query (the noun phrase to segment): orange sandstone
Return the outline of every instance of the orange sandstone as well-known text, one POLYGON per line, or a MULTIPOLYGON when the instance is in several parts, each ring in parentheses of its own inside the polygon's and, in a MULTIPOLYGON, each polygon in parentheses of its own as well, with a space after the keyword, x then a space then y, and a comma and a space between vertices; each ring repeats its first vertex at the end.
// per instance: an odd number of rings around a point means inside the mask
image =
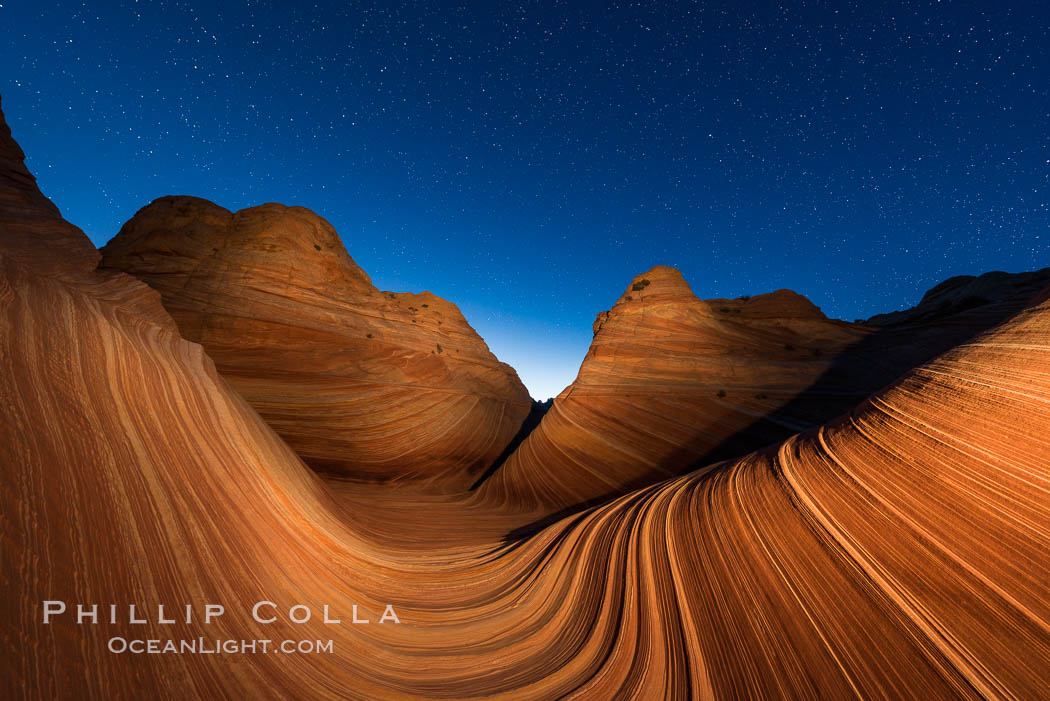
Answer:
MULTIPOLYGON (((1045 693, 1050 651, 1050 318, 1050 290, 999 326, 905 374, 843 416, 765 449, 648 486, 506 542, 488 535, 498 523, 521 523, 507 513, 417 489, 418 484, 341 484, 335 491, 311 471, 219 374, 200 345, 183 339, 152 290, 124 274, 93 270, 94 253, 24 179, 0 173, 0 203, 22 196, 5 190, 15 181, 31 196, 16 208, 0 207, 0 521, 2 525, 0 627, 7 651, 0 661, 0 694, 5 698, 308 698, 312 699, 495 698, 1039 698, 1045 693), (225 605, 226 614, 210 624, 77 625, 71 615, 42 623, 44 599, 91 603, 225 605), (106 649, 112 638, 332 640, 332 654, 116 655, 106 649), (343 613, 344 624, 253 622, 250 608, 259 600, 343 613), (385 604, 394 605, 402 624, 346 625, 346 613, 356 603, 376 621, 385 604), (427 526, 425 542, 409 543, 400 517, 409 513, 427 526), (352 509, 361 489, 401 507, 352 509), (477 539, 460 537, 475 524, 484 526, 477 539)), ((656 307, 648 314, 676 348, 689 338, 684 312, 656 307)), ((692 303, 669 271, 663 293, 686 300, 700 328, 725 313, 692 303)), ((13 141, 0 129, 0 166, 22 166, 13 141)), ((670 353, 645 378, 675 378, 670 353)), ((598 335, 619 324, 610 314, 598 335)), ((751 339, 766 327, 739 332, 751 339)))
POLYGON ((184 337, 202 344, 222 374, 303 459, 317 469, 369 480, 423 480, 443 483, 444 488, 465 488, 509 443, 531 408, 529 395, 512 368, 496 359, 456 306, 428 292, 413 294, 381 292, 347 253, 332 225, 306 208, 267 204, 232 213, 204 199, 165 196, 139 211, 103 249, 103 267, 131 273, 158 291, 184 337))
POLYGON ((840 415, 905 372, 1012 316, 1026 306, 1040 282, 1050 283, 1047 271, 1016 276, 992 273, 962 287, 946 283, 928 293, 925 304, 934 306, 938 313, 901 312, 865 325, 829 319, 807 298, 788 290, 735 299, 698 300, 677 269, 659 266, 635 278, 611 310, 599 314, 594 324, 594 339, 575 381, 559 395, 537 428, 481 486, 476 498, 528 511, 536 509, 558 514, 774 443, 840 415), (967 304, 944 304, 947 289, 966 298, 967 304))

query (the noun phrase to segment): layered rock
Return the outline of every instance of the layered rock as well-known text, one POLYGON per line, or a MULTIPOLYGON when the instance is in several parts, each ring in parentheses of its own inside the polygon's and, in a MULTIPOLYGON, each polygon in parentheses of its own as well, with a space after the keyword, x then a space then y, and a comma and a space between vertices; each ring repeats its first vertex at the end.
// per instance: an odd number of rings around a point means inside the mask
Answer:
POLYGON ((478 490, 477 498, 526 510, 543 509, 555 514, 610 497, 710 463, 739 456, 836 417, 908 371, 1024 309, 1041 281, 1050 282, 1046 271, 1013 276, 995 273, 970 280, 955 278, 930 291, 916 310, 889 316, 899 323, 853 324, 827 318, 810 300, 789 290, 736 299, 698 300, 677 270, 661 266, 636 277, 611 310, 597 315, 592 344, 575 381, 558 398, 539 426, 478 490))
POLYGON ((183 340, 155 291, 125 273, 95 270, 99 254, 84 234, 60 218, 57 208, 38 191, 0 112, 0 462, 2 466, 0 571, 5 573, 5 596, 0 608, 0 632, 10 652, 0 664, 0 694, 5 698, 195 698, 292 694, 296 690, 272 676, 268 681, 238 665, 225 666, 203 656, 155 655, 147 666, 106 649, 111 635, 175 638, 231 632, 221 621, 213 630, 188 630, 185 624, 133 626, 133 632, 104 624, 42 623, 42 601, 55 599, 100 606, 104 622, 111 602, 125 614, 133 602, 144 612, 146 599, 194 602, 237 598, 234 588, 288 591, 274 560, 303 562, 302 531, 294 527, 333 507, 320 482, 218 374, 200 346, 183 340))
POLYGON ((841 419, 762 451, 643 489, 558 522, 507 547, 494 541, 465 546, 460 534, 481 518, 487 527, 505 515, 427 493, 423 502, 411 485, 378 485, 401 510, 348 510, 218 374, 199 345, 182 340, 150 290, 127 276, 90 270, 91 247, 61 249, 52 211, 42 208, 35 224, 23 230, 0 218, 0 515, 5 596, 0 601, 0 630, 8 648, 0 663, 0 693, 5 698, 237 698, 388 699, 454 697, 555 698, 1040 698, 1050 654, 1050 451, 1050 293, 999 327, 909 373, 841 419), (330 654, 113 654, 107 648, 114 637, 139 640, 331 640, 330 654), (427 522, 427 542, 415 551, 406 546, 398 517, 404 513, 427 522), (194 607, 193 622, 157 623, 156 604, 194 607), (256 624, 250 610, 261 599, 279 603, 277 622, 256 624), (100 623, 76 624, 75 604, 100 604, 100 623), (63 599, 71 609, 44 625, 42 601, 63 599), (297 603, 313 609, 308 623, 289 624, 286 610, 297 603), (223 604, 226 613, 208 625, 202 621, 204 603, 223 604), (395 606, 401 624, 376 623, 385 603, 395 606), (372 624, 349 624, 353 604, 372 624), (130 603, 148 623, 127 624, 130 603), (118 624, 107 622, 110 603, 122 608, 118 624), (324 605, 343 623, 324 624, 324 605), (49 267, 42 252, 62 249, 49 267))
MULTIPOLYGON (((594 324, 594 339, 575 381, 557 397, 539 427, 479 489, 479 498, 531 509, 545 507, 555 510, 595 501, 677 474, 714 459, 744 453, 830 417, 819 407, 829 394, 842 393, 842 387, 827 387, 805 403, 798 397, 831 369, 836 357, 871 334, 871 330, 829 319, 807 299, 788 290, 733 300, 699 300, 676 269, 660 266, 636 277, 610 311, 599 314, 594 324)), ((867 395, 854 387, 848 394, 846 408, 867 395)))
POLYGON ((233 213, 204 199, 165 196, 139 211, 103 249, 103 267, 131 273, 158 291, 185 338, 202 344, 223 375, 303 459, 318 469, 370 480, 414 479, 441 482, 449 488, 464 488, 504 450, 530 410, 530 397, 511 367, 500 363, 454 305, 428 292, 413 294, 381 292, 347 253, 332 225, 306 208, 267 204, 233 213))
POLYGON ((909 309, 876 315, 868 319, 865 323, 880 327, 898 327, 908 325, 925 325, 942 322, 951 317, 964 314, 976 309, 986 309, 1001 304, 1030 299, 1050 284, 1050 267, 1035 271, 1011 274, 1000 271, 990 271, 979 276, 963 275, 950 278, 938 284, 926 292, 918 305, 909 309))
POLYGON ((5 256, 39 270, 60 271, 93 268, 100 257, 82 231, 62 218, 58 208, 40 192, 35 178, 24 165, 25 155, 13 138, 6 122, 0 118, 0 224, 6 232, 18 232, 18 236, 8 235, 4 243, 5 256))

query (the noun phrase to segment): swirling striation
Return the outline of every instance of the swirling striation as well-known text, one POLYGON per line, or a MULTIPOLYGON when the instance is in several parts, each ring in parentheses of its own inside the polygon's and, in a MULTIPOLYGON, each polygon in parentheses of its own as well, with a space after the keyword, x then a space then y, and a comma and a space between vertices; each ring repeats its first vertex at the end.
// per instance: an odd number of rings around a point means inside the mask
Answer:
MULTIPOLYGON (((50 229, 42 224, 28 237, 0 211, 0 430, 3 601, 0 605, 0 692, 7 698, 615 698, 1038 698, 1045 695, 1050 638, 1050 299, 1039 300, 1002 325, 910 372, 848 414, 773 447, 645 487, 516 539, 496 536, 523 525, 521 514, 408 486, 320 480, 218 373, 201 347, 182 338, 153 291, 126 275, 90 271, 90 251, 57 248, 52 260, 17 252, 50 245, 50 229), (331 655, 117 655, 106 650, 109 637, 333 639, 331 655), (70 614, 43 625, 40 602, 51 598, 75 602, 148 606, 223 603, 228 613, 209 625, 194 622, 78 625, 70 614), (309 605, 316 613, 306 624, 256 624, 248 614, 253 601, 309 605), (403 623, 378 625, 375 618, 388 602, 403 623), (347 623, 355 603, 374 621, 368 626, 347 623), (326 626, 319 613, 326 603, 344 623, 326 626)), ((11 144, 0 131, 0 161, 9 157, 11 144)))
POLYGON ((1043 274, 982 276, 981 298, 966 294, 967 304, 947 305, 942 294, 927 295, 921 315, 901 312, 877 326, 827 319, 811 301, 789 290, 736 299, 698 300, 677 270, 661 265, 635 278, 613 308, 597 316, 593 342, 575 381, 558 396, 540 424, 478 491, 479 499, 522 509, 564 513, 714 462, 750 452, 837 417, 914 367, 1020 311, 1038 289, 1032 284, 1050 277, 1043 274))
POLYGON ((596 502, 725 457, 742 454, 825 420, 863 399, 868 392, 852 383, 825 383, 821 390, 812 385, 833 371, 835 360, 847 349, 870 336, 873 330, 826 318, 808 299, 788 290, 736 300, 698 300, 678 270, 660 265, 635 278, 611 310, 600 314, 594 324, 594 340, 575 381, 559 395, 539 426, 480 489, 478 498, 519 508, 558 510, 596 502), (828 414, 830 403, 839 407, 828 414))
POLYGON ((502 452, 528 414, 531 399, 513 369, 496 359, 456 306, 428 292, 413 294, 379 292, 348 254, 331 224, 305 208, 267 204, 233 213, 206 200, 189 197, 163 197, 139 211, 103 249, 103 267, 131 273, 161 293, 165 305, 185 338, 202 344, 225 378, 307 462, 317 469, 369 480, 423 480, 442 483, 442 489, 464 488, 502 452))

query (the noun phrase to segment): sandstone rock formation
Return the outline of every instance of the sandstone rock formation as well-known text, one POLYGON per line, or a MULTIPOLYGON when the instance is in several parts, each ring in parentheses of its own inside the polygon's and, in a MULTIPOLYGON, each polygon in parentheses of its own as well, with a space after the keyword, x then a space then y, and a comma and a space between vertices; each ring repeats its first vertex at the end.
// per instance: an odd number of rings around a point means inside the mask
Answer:
MULTIPOLYGON (((183 340, 151 290, 126 275, 93 270, 93 252, 56 221, 53 208, 29 204, 12 217, 0 209, 0 513, 4 596, 0 604, 0 694, 5 698, 235 698, 385 699, 494 696, 504 698, 1040 698, 1050 657, 1050 365, 1050 293, 1004 324, 920 367, 835 421, 757 453, 656 484, 562 520, 509 545, 484 537, 499 522, 510 528, 517 516, 397 485, 327 484, 309 470, 216 371, 200 345, 183 340), (113 654, 106 647, 114 636, 142 640, 332 640, 331 654, 113 654), (76 624, 75 610, 43 624, 42 601, 101 604, 100 623, 76 624), (108 604, 152 609, 145 624, 108 623, 108 604), (157 623, 157 604, 194 606, 193 622, 157 623), (261 599, 280 603, 276 623, 254 623, 250 607, 261 599), (287 608, 308 605, 314 616, 301 626, 288 623, 287 608), (225 614, 208 625, 200 620, 205 602, 225 605, 225 614), (376 624, 384 603, 395 605, 401 624, 376 624), (406 541, 401 515, 417 518, 418 543, 406 541), (348 623, 354 603, 373 621, 369 626, 348 623), (344 622, 326 626, 323 605, 344 622)), ((0 131, 0 164, 22 163, 5 133, 0 131)))
POLYGON ((12 137, 10 129, 4 120, 0 119, 0 222, 6 231, 19 231, 20 236, 9 236, 5 243, 5 257, 42 270, 65 270, 88 269, 94 268, 99 257, 83 232, 62 218, 57 207, 39 191, 34 177, 24 165, 24 153, 12 137))
POLYGON ((878 320, 883 326, 829 320, 811 301, 789 290, 736 299, 697 300, 677 269, 660 266, 636 277, 612 309, 597 316, 594 339, 576 380, 556 400, 536 431, 479 487, 478 498, 526 510, 543 509, 557 515, 720 460, 736 457, 835 418, 907 371, 1012 316, 1027 305, 1041 281, 1050 284, 1048 271, 1012 276, 996 273, 974 279, 956 278, 930 290, 920 308, 878 320))
MULTIPOLYGON (((559 395, 538 428, 480 488, 479 497, 530 509, 548 507, 554 510, 598 500, 677 474, 721 457, 720 449, 737 456, 831 417, 821 413, 826 396, 811 396, 809 405, 798 396, 828 372, 839 355, 871 334, 871 330, 826 318, 808 299, 788 290, 734 300, 699 300, 676 269, 660 266, 636 277, 610 311, 599 314, 594 324, 594 340, 574 383, 559 395)), ((868 393, 854 390, 843 409, 860 401, 868 393)), ((828 391, 842 395, 842 387, 828 391)))
POLYGON ((103 249, 103 267, 129 272, 158 291, 185 338, 202 344, 222 374, 305 461, 318 469, 373 480, 417 479, 442 482, 449 488, 465 488, 504 450, 529 412, 531 399, 512 368, 499 362, 454 305, 430 293, 402 294, 379 291, 347 253, 332 225, 306 208, 267 204, 233 213, 204 199, 165 196, 139 211, 103 249))
POLYGON ((881 327, 926 324, 943 321, 951 316, 963 314, 972 310, 990 307, 1018 300, 1029 300, 1050 284, 1050 267, 1036 271, 1012 274, 999 271, 991 271, 976 277, 968 275, 956 276, 942 282, 926 292, 918 305, 910 309, 876 315, 868 319, 865 323, 881 327))

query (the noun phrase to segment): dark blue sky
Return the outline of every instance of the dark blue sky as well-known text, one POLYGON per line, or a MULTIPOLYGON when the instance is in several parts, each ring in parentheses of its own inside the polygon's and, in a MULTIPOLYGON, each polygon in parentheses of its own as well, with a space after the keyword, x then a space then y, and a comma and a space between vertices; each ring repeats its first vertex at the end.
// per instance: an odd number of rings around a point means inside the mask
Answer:
POLYGON ((1050 265, 1050 12, 1044 3, 933 2, 771 3, 400 2, 396 3, 192 2, 45 3, 0 0, 0 87, 7 117, 47 195, 100 246, 140 207, 162 194, 193 194, 235 210, 270 200, 310 207, 334 223, 351 254, 382 289, 434 292, 457 303, 500 358, 514 365, 537 398, 555 394, 572 380, 589 343, 594 314, 609 307, 634 275, 658 263, 679 267, 700 297, 737 296, 788 287, 807 295, 831 316, 852 319, 911 305, 932 285, 948 276, 997 269, 1017 271, 1050 265))

